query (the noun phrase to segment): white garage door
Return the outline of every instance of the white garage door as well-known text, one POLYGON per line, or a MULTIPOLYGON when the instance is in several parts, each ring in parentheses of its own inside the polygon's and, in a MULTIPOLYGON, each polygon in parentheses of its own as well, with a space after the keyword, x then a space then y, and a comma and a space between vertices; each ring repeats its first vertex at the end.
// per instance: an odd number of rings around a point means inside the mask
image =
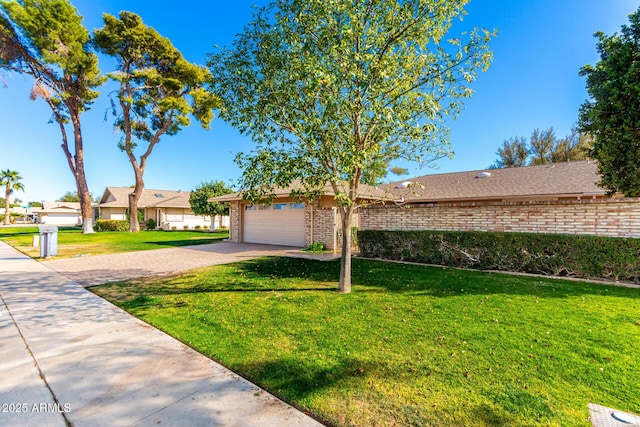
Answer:
POLYGON ((270 206, 245 206, 243 225, 243 241, 251 243, 258 243, 299 247, 303 247, 305 243, 304 235, 304 205, 300 203, 276 203, 270 206))
POLYGON ((79 218, 77 214, 61 213, 49 213, 47 216, 43 216, 43 223, 47 224, 62 225, 77 225, 79 222, 79 218))

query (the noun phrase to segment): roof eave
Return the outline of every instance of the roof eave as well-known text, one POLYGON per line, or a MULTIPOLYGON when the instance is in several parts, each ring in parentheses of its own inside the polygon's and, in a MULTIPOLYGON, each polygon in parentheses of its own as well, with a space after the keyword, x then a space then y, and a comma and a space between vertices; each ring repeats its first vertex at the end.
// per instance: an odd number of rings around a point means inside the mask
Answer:
POLYGON ((441 198, 408 198, 403 200, 404 203, 453 203, 457 202, 492 201, 497 201, 502 202, 528 200, 534 201, 538 200, 571 199, 577 199, 601 197, 607 197, 604 191, 600 192, 570 193, 529 194, 521 195, 494 196, 476 197, 441 198))

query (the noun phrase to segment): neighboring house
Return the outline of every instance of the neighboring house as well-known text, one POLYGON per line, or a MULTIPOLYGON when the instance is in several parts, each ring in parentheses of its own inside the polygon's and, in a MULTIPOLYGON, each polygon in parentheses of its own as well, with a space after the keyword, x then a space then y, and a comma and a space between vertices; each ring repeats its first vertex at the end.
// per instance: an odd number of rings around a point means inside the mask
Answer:
POLYGON ((33 211, 38 214, 38 223, 42 224, 59 225, 74 226, 81 225, 82 221, 80 202, 43 202, 42 208, 34 208, 33 211))
MULTIPOLYGON (((207 216, 199 216, 194 214, 189 203, 190 192, 167 190, 144 189, 143 193, 138 203, 138 210, 142 212, 144 221, 151 219, 155 220, 158 228, 167 229, 182 229, 187 228, 192 229, 198 226, 209 228, 211 224, 211 218, 207 216)), ((107 187, 99 203, 99 218, 107 220, 128 220, 129 195, 133 189, 128 187, 107 187)), ((215 218, 214 228, 229 227, 229 216, 220 216, 215 218)))
MULTIPOLYGON (((38 218, 38 212, 41 208, 10 207, 10 215, 16 215, 16 223, 36 223, 38 218)), ((4 209, 0 209, 0 214, 4 214, 4 209)))
MULTIPOLYGON (((587 161, 536 166, 429 175, 376 187, 362 186, 360 198, 369 202, 359 209, 353 225, 362 229, 415 230, 471 230, 582 234, 640 237, 640 199, 607 197, 604 190, 596 185, 600 178, 595 163, 587 161)), ((321 242, 331 249, 338 249, 340 220, 337 214, 333 192, 328 186, 323 196, 311 203, 288 198, 292 188, 277 189, 273 204, 252 206, 237 193, 210 199, 231 202, 230 240, 236 242, 249 242, 307 247, 314 242, 321 242)))
MULTIPOLYGON (((326 185, 323 195, 311 202, 290 197, 291 192, 299 187, 299 183, 293 183, 289 188, 278 188, 274 190, 275 196, 271 204, 261 204, 253 205, 243 199, 241 192, 234 193, 213 198, 209 201, 230 202, 230 241, 304 247, 316 242, 324 243, 328 248, 333 249, 339 247, 339 234, 341 223, 335 201, 333 189, 326 185)), ((383 199, 389 195, 387 191, 362 184, 359 195, 360 199, 375 202, 383 199)), ((353 226, 358 227, 358 212, 354 216, 353 226)))

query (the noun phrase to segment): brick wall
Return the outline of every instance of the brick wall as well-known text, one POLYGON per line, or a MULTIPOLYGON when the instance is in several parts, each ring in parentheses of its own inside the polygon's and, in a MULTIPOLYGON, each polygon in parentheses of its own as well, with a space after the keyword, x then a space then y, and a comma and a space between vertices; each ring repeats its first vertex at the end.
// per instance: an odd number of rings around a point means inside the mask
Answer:
POLYGON ((409 207, 378 205, 362 208, 360 216, 360 228, 364 230, 422 230, 495 231, 576 234, 587 234, 618 237, 640 237, 640 198, 619 199, 521 202, 484 202, 413 205, 409 207))
POLYGON ((229 214, 230 218, 229 237, 229 241, 237 243, 241 241, 240 238, 240 229, 242 222, 241 214, 242 216, 241 206, 239 201, 231 201, 230 204, 229 214))
MULTIPOLYGON (((317 201, 313 203, 314 210, 313 215, 314 219, 313 224, 313 235, 312 240, 309 244, 316 242, 324 243, 327 249, 336 249, 336 231, 337 227, 336 220, 335 208, 329 207, 321 207, 317 201)), ((306 235, 310 240, 312 236, 306 235)))

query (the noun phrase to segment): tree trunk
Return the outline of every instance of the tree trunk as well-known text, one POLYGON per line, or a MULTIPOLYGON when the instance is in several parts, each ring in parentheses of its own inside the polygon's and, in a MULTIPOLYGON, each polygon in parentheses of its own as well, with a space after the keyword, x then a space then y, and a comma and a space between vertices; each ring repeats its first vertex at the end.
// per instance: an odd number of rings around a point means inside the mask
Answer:
POLYGON ((210 225, 210 231, 215 231, 215 219, 216 215, 214 214, 210 214, 210 220, 211 218, 210 225))
POLYGON ((9 225, 10 223, 10 211, 9 213, 10 207, 10 194, 11 192, 9 188, 8 183, 7 186, 5 194, 5 210, 4 225, 9 225))
POLYGON ((130 227, 129 232, 136 233, 140 231, 140 225, 138 219, 138 202, 141 196, 144 189, 144 183, 142 173, 136 164, 132 164, 134 169, 136 180, 135 188, 133 192, 129 194, 129 223, 130 227))
POLYGON ((79 112, 74 108, 69 107, 72 122, 73 126, 74 136, 75 156, 73 158, 66 147, 66 137, 63 138, 65 142, 63 149, 70 165, 71 170, 75 177, 77 190, 80 201, 82 224, 82 233, 87 234, 94 233, 93 224, 93 210, 91 197, 86 179, 84 164, 83 142, 80 123, 79 112))
POLYGON ((82 221, 82 234, 88 234, 96 232, 93 227, 93 209, 91 197, 89 192, 84 174, 84 170, 81 178, 77 182, 77 188, 80 201, 82 221))
POLYGON ((348 206, 341 209, 342 219, 342 241, 341 264, 338 288, 337 291, 341 293, 351 293, 351 232, 352 218, 354 207, 352 206, 348 206))

